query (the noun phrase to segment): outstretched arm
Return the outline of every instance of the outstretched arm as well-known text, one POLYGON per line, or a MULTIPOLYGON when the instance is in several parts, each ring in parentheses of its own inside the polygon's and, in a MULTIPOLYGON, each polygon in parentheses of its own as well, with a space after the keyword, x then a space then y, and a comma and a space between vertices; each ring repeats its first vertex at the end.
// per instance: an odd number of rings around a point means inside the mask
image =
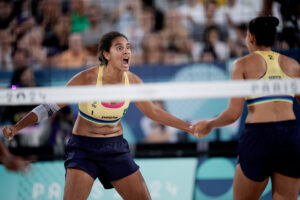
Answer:
MULTIPOLYGON (((138 102, 134 102, 135 104, 143 114, 154 121, 158 122, 158 123, 173 127, 181 130, 186 132, 193 133, 193 127, 188 123, 172 115, 156 105, 154 105, 152 101, 140 101, 138 102)), ((135 75, 131 73, 130 74, 130 83, 141 84, 143 83, 141 79, 135 75)))
POLYGON ((57 111, 60 109, 60 106, 56 104, 41 104, 35 108, 30 112, 23 118, 14 125, 9 126, 5 126, 2 130, 3 131, 3 135, 8 139, 11 140, 17 132, 28 126, 32 125, 40 121, 42 121, 50 117, 57 111))
MULTIPOLYGON (((10 140, 16 135, 18 131, 22 130, 24 128, 51 117, 51 116, 61 108, 67 105, 68 104, 58 104, 52 103, 54 104, 42 104, 38 106, 35 108, 19 121, 14 125, 7 126, 3 127, 2 131, 4 136, 9 140, 10 140)), ((82 79, 80 73, 79 74, 73 77, 66 85, 66 87, 74 85, 80 85, 82 81, 81 82, 82 79)))
MULTIPOLYGON (((201 137, 205 137, 213 128, 222 127, 230 124, 236 121, 240 116, 242 112, 244 103, 244 98, 240 97, 241 98, 231 98, 228 106, 226 110, 221 113, 220 115, 213 119, 209 120, 204 120, 199 122, 194 125, 195 129, 195 135, 201 137)), ((239 80, 243 79, 243 73, 241 61, 237 60, 234 64, 232 72, 232 80, 239 80)))
POLYGON ((155 105, 150 101, 141 101, 139 102, 135 102, 135 104, 144 115, 153 120, 161 124, 162 124, 176 128, 186 132, 193 133, 193 130, 192 125, 174 116, 162 109, 155 105))

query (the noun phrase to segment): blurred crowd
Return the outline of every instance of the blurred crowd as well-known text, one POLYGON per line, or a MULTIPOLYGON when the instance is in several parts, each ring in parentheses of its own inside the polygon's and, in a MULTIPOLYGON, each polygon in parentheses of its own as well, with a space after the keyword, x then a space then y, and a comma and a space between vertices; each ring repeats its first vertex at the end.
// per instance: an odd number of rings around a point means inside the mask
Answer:
POLYGON ((271 14, 277 16, 280 20, 279 35, 275 48, 280 49, 299 48, 300 4, 297 0, 282 1, 278 0, 177 0, 55 0, 0 0, 0 70, 12 71, 28 65, 32 70, 52 67, 61 68, 79 68, 98 64, 97 51, 98 41, 103 34, 109 31, 114 30, 124 33, 132 44, 133 55, 132 60, 132 66, 151 65, 173 65, 185 63, 225 61, 230 58, 241 56, 246 49, 245 39, 248 20, 263 14, 267 15, 271 14))

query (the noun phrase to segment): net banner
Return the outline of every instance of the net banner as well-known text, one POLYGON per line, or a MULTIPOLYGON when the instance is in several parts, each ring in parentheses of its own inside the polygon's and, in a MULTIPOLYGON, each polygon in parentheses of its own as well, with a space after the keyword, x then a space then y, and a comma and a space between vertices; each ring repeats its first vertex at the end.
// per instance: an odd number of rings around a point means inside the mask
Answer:
POLYGON ((286 80, 246 80, 224 81, 198 82, 169 82, 147 83, 140 85, 132 85, 128 86, 122 85, 109 85, 100 87, 92 86, 53 87, 20 88, 16 89, 0 89, 0 105, 10 105, 50 103, 74 103, 97 100, 108 101, 116 101, 128 99, 133 101, 152 100, 181 99, 211 98, 234 97, 240 97, 262 95, 275 95, 291 93, 296 94, 300 94, 300 79, 290 79, 286 80))

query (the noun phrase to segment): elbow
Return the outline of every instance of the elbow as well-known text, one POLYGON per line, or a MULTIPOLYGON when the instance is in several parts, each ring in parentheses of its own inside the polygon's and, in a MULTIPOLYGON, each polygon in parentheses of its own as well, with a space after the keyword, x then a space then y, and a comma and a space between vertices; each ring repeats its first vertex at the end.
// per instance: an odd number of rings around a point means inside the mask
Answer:
POLYGON ((234 117, 236 116, 229 118, 229 124, 231 124, 235 122, 238 118, 239 117, 234 117))
POLYGON ((229 119, 230 123, 232 123, 239 119, 239 118, 241 114, 241 112, 237 111, 233 111, 229 113, 229 119))

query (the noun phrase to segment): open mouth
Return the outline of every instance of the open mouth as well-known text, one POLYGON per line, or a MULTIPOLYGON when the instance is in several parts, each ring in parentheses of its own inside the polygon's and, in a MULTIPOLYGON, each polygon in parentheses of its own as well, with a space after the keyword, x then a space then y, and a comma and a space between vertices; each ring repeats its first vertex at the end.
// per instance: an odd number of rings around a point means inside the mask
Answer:
POLYGON ((130 58, 127 57, 123 58, 123 64, 124 64, 128 65, 129 63, 129 59, 130 58))

